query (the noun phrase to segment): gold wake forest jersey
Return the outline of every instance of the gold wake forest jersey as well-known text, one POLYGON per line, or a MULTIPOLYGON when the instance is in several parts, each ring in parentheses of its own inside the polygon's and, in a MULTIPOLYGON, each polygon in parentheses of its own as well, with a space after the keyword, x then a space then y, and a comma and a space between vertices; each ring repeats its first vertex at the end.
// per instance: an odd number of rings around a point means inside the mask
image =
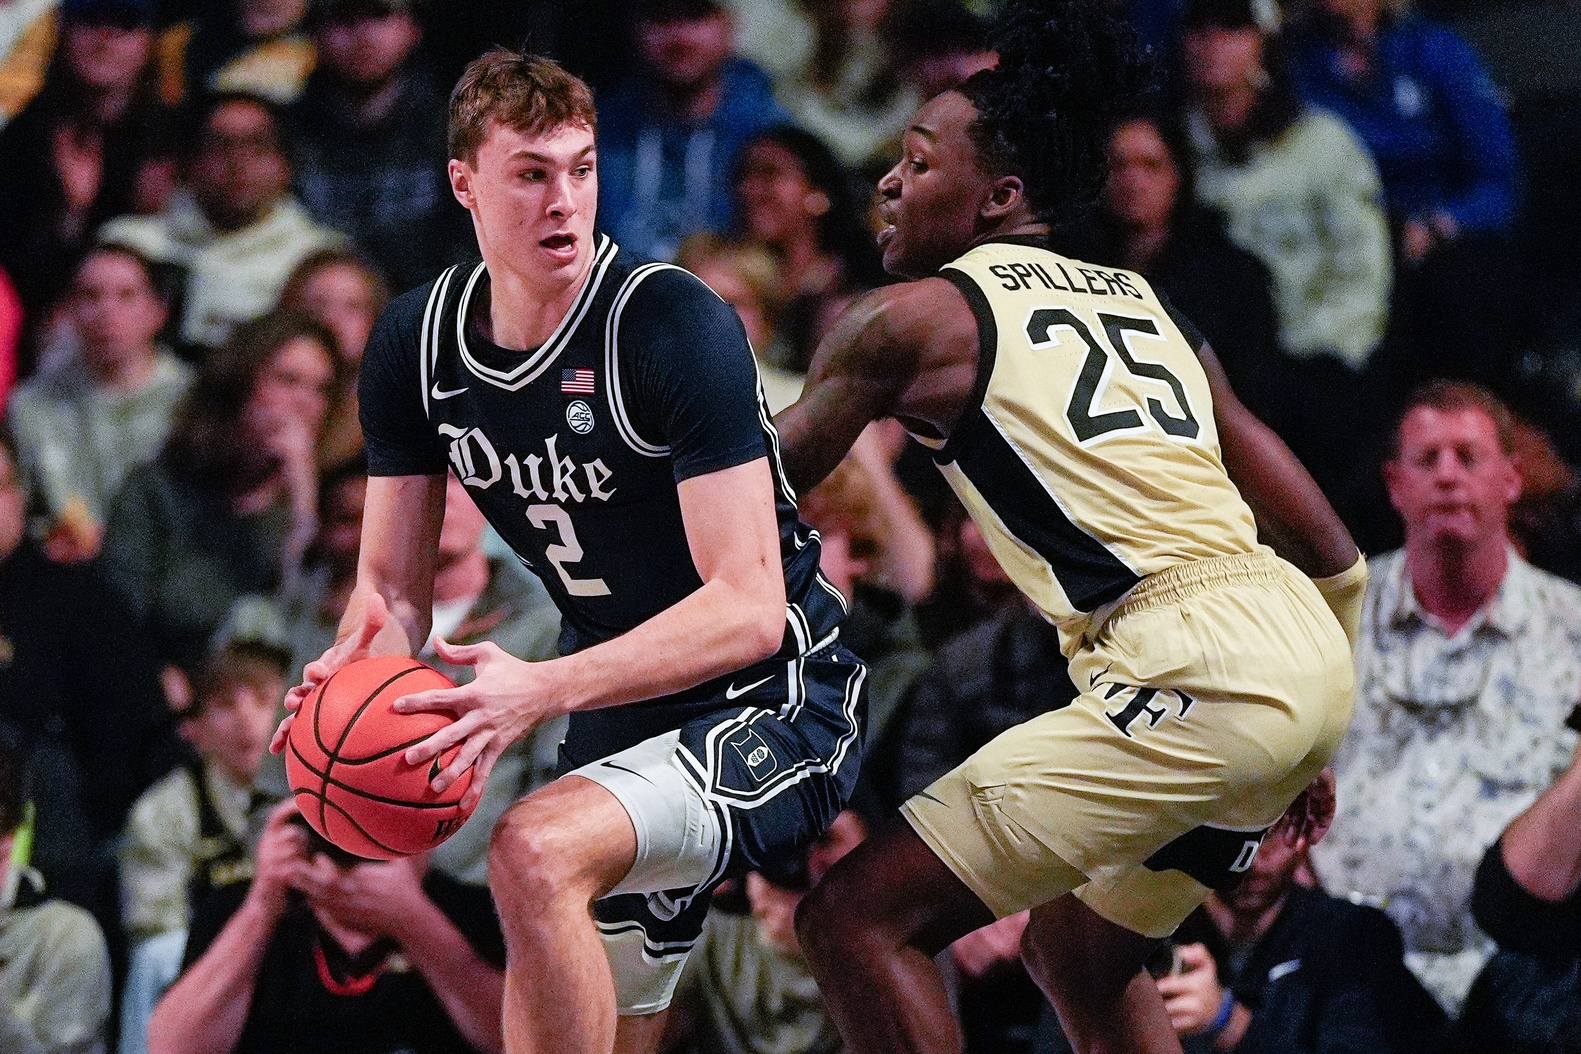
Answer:
POLYGON ((977 318, 981 346, 979 372, 971 403, 946 443, 922 437, 1008 575, 1066 635, 1081 632, 1092 612, 1120 598, 1143 577, 1184 561, 1249 552, 1259 547, 1253 516, 1223 468, 1208 383, 1196 353, 1201 338, 1135 273, 1097 267, 1061 256, 1027 240, 1007 238, 978 245, 939 272, 962 291, 977 318))

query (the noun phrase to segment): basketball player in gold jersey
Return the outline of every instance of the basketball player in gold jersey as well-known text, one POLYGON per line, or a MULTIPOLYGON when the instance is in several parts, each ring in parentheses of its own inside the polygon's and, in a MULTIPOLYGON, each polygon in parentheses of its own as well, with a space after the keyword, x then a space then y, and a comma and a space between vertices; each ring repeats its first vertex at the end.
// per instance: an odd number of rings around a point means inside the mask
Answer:
POLYGON ((1012 3, 995 28, 999 66, 926 103, 905 134, 901 161, 880 181, 884 265, 915 281, 873 292, 847 311, 816 354, 804 397, 777 420, 792 482, 803 489, 825 476, 871 419, 893 415, 928 447, 1009 574, 1060 630, 1078 700, 1008 731, 902 807, 905 821, 846 858, 801 907, 797 931, 848 1044, 858 1053, 959 1051, 959 1033, 932 955, 991 920, 1031 909, 1022 952, 1078 1051, 1180 1051, 1143 960, 1213 888, 1227 888, 1248 868, 1264 834, 1300 796, 1295 829, 1308 839, 1332 816, 1331 801, 1308 789, 1340 742, 1351 714, 1352 668, 1343 619, 1359 608, 1366 568, 1343 525, 1290 452, 1234 399, 1208 347, 1141 275, 1066 259, 1047 248, 1050 230, 1078 215, 1102 187, 1108 120, 1141 80, 1130 36, 1089 0, 1012 3))

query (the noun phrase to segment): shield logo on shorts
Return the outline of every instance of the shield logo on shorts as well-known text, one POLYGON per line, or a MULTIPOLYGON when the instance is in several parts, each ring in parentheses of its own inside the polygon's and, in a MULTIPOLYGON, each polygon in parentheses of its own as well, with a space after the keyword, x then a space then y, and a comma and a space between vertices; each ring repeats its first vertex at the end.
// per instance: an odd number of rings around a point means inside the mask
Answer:
POLYGON ((766 742, 757 732, 750 728, 744 728, 734 733, 726 739, 726 743, 734 750, 741 759, 752 779, 760 784, 779 769, 778 759, 766 742))

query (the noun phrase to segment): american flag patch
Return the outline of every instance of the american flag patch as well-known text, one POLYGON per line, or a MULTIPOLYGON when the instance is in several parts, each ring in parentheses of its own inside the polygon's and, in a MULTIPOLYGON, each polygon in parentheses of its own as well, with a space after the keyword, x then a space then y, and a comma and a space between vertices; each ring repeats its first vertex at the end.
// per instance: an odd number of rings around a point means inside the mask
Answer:
POLYGON ((563 394, 582 394, 591 395, 595 393, 595 377, 594 370, 589 368, 562 369, 561 390, 563 394))

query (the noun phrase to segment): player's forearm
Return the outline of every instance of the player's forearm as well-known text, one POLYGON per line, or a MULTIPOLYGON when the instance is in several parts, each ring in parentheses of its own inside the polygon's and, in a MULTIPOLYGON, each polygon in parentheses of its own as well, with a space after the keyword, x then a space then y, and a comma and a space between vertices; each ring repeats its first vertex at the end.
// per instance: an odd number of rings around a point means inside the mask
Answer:
POLYGON ((557 698, 565 711, 595 709, 671 694, 756 663, 775 653, 782 643, 785 626, 785 601, 777 564, 772 588, 748 588, 718 578, 620 637, 544 665, 557 677, 557 698))
POLYGON ((780 438, 781 455, 786 474, 797 494, 805 494, 822 482, 839 463, 850 449, 853 439, 844 437, 841 429, 819 426, 819 406, 805 397, 803 401, 785 409, 775 419, 775 426, 780 438))
POLYGON ((227 923, 205 953, 188 967, 158 1003, 148 1025, 148 1054, 230 1054, 239 1040, 247 1017, 264 954, 278 919, 249 897, 227 923))
POLYGON ((1564 774, 1524 813, 1510 824, 1501 839, 1503 858, 1510 875, 1531 895, 1545 901, 1560 902, 1572 896, 1581 885, 1581 764, 1577 764, 1564 774))
POLYGON ((454 1025, 470 1045, 486 1054, 495 1054, 503 1049, 501 1025, 504 975, 482 959, 452 922, 429 900, 422 911, 414 914, 398 937, 404 951, 438 997, 454 1025))

